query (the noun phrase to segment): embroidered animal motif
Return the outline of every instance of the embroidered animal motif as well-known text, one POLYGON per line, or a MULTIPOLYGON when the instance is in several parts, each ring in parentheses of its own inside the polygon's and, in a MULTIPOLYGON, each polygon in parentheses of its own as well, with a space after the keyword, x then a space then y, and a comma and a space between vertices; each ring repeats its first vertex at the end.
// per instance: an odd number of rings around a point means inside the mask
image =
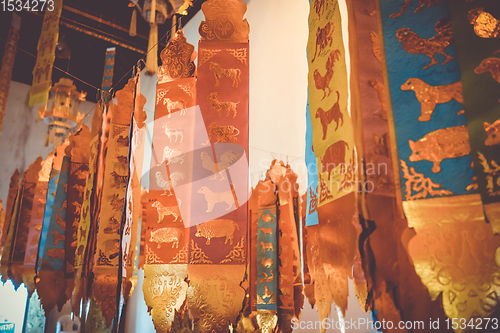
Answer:
POLYGON ((369 86, 375 89, 377 92, 378 97, 381 104, 381 111, 380 115, 381 119, 386 120, 387 120, 387 103, 384 85, 378 80, 377 79, 373 79, 368 81, 369 86))
POLYGON ((453 100, 463 104, 462 87, 461 81, 446 85, 438 86, 432 86, 417 78, 410 78, 401 86, 401 90, 406 91, 414 91, 417 99, 421 105, 421 114, 418 119, 421 121, 429 121, 437 104, 447 103, 453 100))
POLYGON ((435 130, 427 134, 416 142, 409 140, 409 145, 412 151, 412 155, 408 158, 411 162, 415 162, 425 160, 433 162, 432 172, 437 173, 441 171, 440 163, 443 159, 460 157, 470 154, 470 149, 468 131, 467 126, 458 126, 435 130))
POLYGON ((500 83, 500 59, 498 58, 486 58, 481 62, 479 66, 475 68, 474 73, 479 74, 485 73, 486 72, 490 72, 492 76, 493 79, 499 83, 500 83))
POLYGON ((183 133, 184 129, 183 128, 179 128, 175 129, 169 127, 168 122, 165 122, 162 126, 162 127, 165 131, 165 133, 167 136, 170 142, 175 142, 179 139, 179 143, 182 143, 183 139, 183 133), (172 141, 172 138, 174 138, 174 140, 172 141))
POLYGON ((349 149, 347 142, 340 140, 331 145, 327 148, 323 157, 321 158, 322 172, 327 172, 328 176, 328 180, 330 180, 330 176, 331 170, 333 170, 336 166, 341 165, 341 173, 344 173, 345 167, 346 148, 349 149))
POLYGON ((221 67, 218 63, 210 62, 209 70, 214 72, 215 80, 216 80, 215 87, 218 87, 220 82, 221 77, 222 78, 230 78, 232 81, 232 87, 238 87, 238 85, 241 81, 241 70, 237 68, 231 68, 225 69, 221 67))
POLYGON ((62 230, 65 230, 66 226, 66 221, 63 220, 60 214, 56 214, 56 222, 62 230))
POLYGON ((117 159, 119 163, 123 166, 126 166, 128 163, 128 158, 127 156, 119 155, 115 155, 115 159, 117 159))
POLYGON ((263 232, 265 237, 268 236, 266 235, 272 236, 273 232, 273 229, 271 228, 265 228, 263 227, 259 229, 263 232))
POLYGON ((209 137, 209 141, 213 141, 211 140, 215 137, 216 143, 224 143, 231 142, 236 143, 238 139, 237 140, 237 136, 241 133, 237 128, 231 125, 220 125, 220 126, 213 122, 210 124, 208 133, 209 137))
POLYGON ((325 140, 327 135, 328 125, 334 120, 336 123, 335 132, 339 126, 339 121, 341 121, 341 126, 343 126, 343 115, 340 109, 339 102, 339 91, 336 91, 337 95, 337 102, 329 110, 325 111, 321 108, 318 108, 316 114, 316 118, 319 118, 322 126, 323 131, 323 135, 322 140, 325 140))
POLYGON ((170 206, 167 207, 162 205, 159 201, 155 201, 152 205, 152 207, 156 208, 158 216, 158 220, 157 223, 161 223, 166 216, 170 216, 170 215, 174 217, 174 221, 172 222, 176 222, 181 215, 179 206, 178 205, 170 206))
POLYGON ((271 269, 270 271, 270 275, 263 271, 262 274, 263 278, 260 281, 260 283, 271 282, 273 282, 274 278, 274 275, 271 269))
POLYGON ((127 183, 128 179, 128 175, 119 175, 114 171, 110 174, 113 178, 113 183, 112 187, 118 188, 118 189, 122 187, 127 183))
POLYGON ((185 101, 175 101, 175 102, 168 98, 164 98, 163 103, 163 104, 167 106, 168 116, 169 119, 171 115, 171 113, 175 110, 179 110, 181 111, 180 116, 185 115, 186 103, 185 101))
POLYGON ((46 256, 52 258, 49 260, 53 261, 56 258, 63 259, 65 255, 65 249, 63 248, 49 248, 48 250, 47 248, 46 256))
POLYGON ((113 217, 111 217, 109 221, 108 226, 102 231, 106 234, 117 234, 119 233, 120 223, 118 220, 113 217))
POLYGON ((229 206, 226 210, 230 210, 234 204, 234 200, 232 190, 230 190, 223 192, 214 192, 207 187, 203 186, 196 192, 204 195, 208 206, 206 212, 211 213, 216 203, 225 203, 229 206))
POLYGON ((54 243, 52 244, 56 245, 61 241, 65 241, 66 238, 65 235, 61 235, 57 230, 54 230, 51 232, 54 236, 54 243))
POLYGON ((318 69, 315 70, 313 74, 314 79, 316 88, 323 91, 324 93, 322 100, 327 96, 329 96, 333 90, 329 87, 331 79, 333 76, 334 71, 333 70, 335 62, 340 59, 340 52, 338 49, 331 51, 326 63, 326 72, 324 76, 321 75, 318 69), (328 93, 325 91, 328 90, 328 93))
POLYGON ((384 156, 389 157, 389 153, 387 145, 387 132, 378 137, 375 133, 373 133, 373 137, 375 144, 374 152, 375 154, 384 156))
POLYGON ((233 112, 233 118, 235 118, 237 114, 237 105, 241 102, 222 102, 218 101, 218 93, 216 92, 211 92, 208 97, 208 98, 211 102, 212 107, 216 110, 219 116, 219 118, 221 118, 224 111, 226 111, 226 117, 229 117, 230 112, 233 112))
POLYGON ((155 175, 156 179, 156 182, 159 187, 165 191, 162 195, 171 195, 172 189, 181 181, 185 179, 185 175, 183 173, 179 172, 173 172, 170 176, 171 185, 168 179, 169 178, 165 179, 160 171, 157 171, 155 175), (167 192, 168 191, 171 193, 167 194, 167 192))
POLYGON ((332 35, 334 30, 334 25, 332 22, 328 22, 323 28, 318 27, 316 34, 316 44, 315 53, 313 57, 311 62, 315 62, 316 56, 321 53, 327 46, 331 46, 333 41, 332 35), (319 49, 319 53, 318 52, 318 47, 319 49))
POLYGON ((261 265, 266 268, 268 268, 272 267, 273 263, 273 260, 271 258, 265 259, 263 258, 261 261, 261 265))
POLYGON ((382 55, 379 36, 375 31, 371 31, 370 34, 370 39, 372 43, 372 51, 377 60, 382 61, 382 55))
POLYGON ((435 36, 428 39, 424 39, 414 32, 411 31, 410 28, 402 28, 396 31, 397 38, 402 44, 404 50, 413 54, 423 54, 427 56, 431 59, 430 63, 421 69, 426 69, 438 63, 438 61, 435 55, 440 54, 444 56, 446 60, 442 63, 443 65, 455 58, 445 53, 445 49, 453 42, 453 36, 450 16, 447 16, 436 23, 435 28, 437 33, 435 36))
POLYGON ((321 15, 325 12, 324 11, 328 6, 328 1, 322 0, 314 0, 314 7, 315 11, 319 18, 320 19, 321 19, 321 15))
POLYGON ((120 250, 120 241, 117 239, 109 239, 105 241, 104 241, 102 245, 103 251, 106 257, 107 257, 112 260, 117 257, 118 257, 120 250))
POLYGON ((266 214, 261 217, 261 220, 266 223, 274 223, 275 220, 274 219, 270 214, 266 214))
POLYGON ((113 195, 108 197, 108 200, 110 200, 109 204, 111 205, 114 210, 122 210, 123 206, 123 202, 124 200, 123 198, 119 198, 119 194, 115 194, 113 195))
POLYGON ((263 253, 269 251, 274 251, 273 246, 273 244, 271 243, 266 243, 262 241, 261 240, 260 244, 262 248, 261 252, 263 253))
MULTIPOLYGON (((59 212, 65 210, 63 211, 67 210, 67 201, 63 201, 62 206, 61 204, 61 208, 55 210, 59 212)), ((67 186, 67 184, 64 185, 67 186)))
POLYGON ((75 173, 75 177, 76 175, 77 179, 81 180, 85 180, 87 178, 88 172, 89 171, 83 170, 77 170, 75 173))
POLYGON ((484 8, 474 8, 469 11, 468 16, 469 23, 474 25, 474 31, 478 37, 485 38, 499 38, 500 34, 500 21, 495 18, 494 16, 489 13, 484 11, 484 8))
POLYGON ((495 121, 492 125, 487 122, 484 122, 484 128, 488 136, 486 140, 485 141, 485 145, 490 146, 496 145, 500 144, 500 119, 495 121))
POLYGON ((228 151, 220 155, 220 161, 215 164, 215 163, 207 152, 201 152, 200 156, 202 161, 202 165, 205 170, 211 171, 214 175, 214 177, 209 179, 216 179, 218 174, 221 176, 220 182, 225 179, 221 171, 228 169, 229 167, 237 161, 240 155, 232 151, 228 151))
MULTIPOLYGON (((432 6, 436 5, 444 1, 445 0, 419 0, 419 4, 420 6, 415 9, 414 13, 418 13, 420 11, 427 5, 428 8, 432 6)), ((405 0, 405 2, 403 6, 399 12, 395 13, 388 15, 392 18, 396 18, 402 15, 408 8, 410 6, 411 0, 405 0)))
POLYGON ((128 147, 129 145, 129 140, 128 135, 124 136, 119 136, 117 140, 116 140, 118 144, 124 147, 128 147))
POLYGON ((150 242, 154 242, 158 243, 157 248, 160 249, 162 243, 172 243, 172 248, 176 247, 177 249, 179 246, 179 242, 183 234, 183 230, 176 228, 161 228, 151 232, 150 242))
POLYGON ((184 154, 182 154, 182 150, 178 149, 174 149, 169 147, 170 146, 165 146, 164 150, 163 151, 162 162, 167 162, 167 163, 172 159, 176 157, 181 157, 181 155, 184 156, 184 154))
POLYGON ((228 243, 231 245, 233 244, 233 240, 235 229, 239 230, 238 224, 231 220, 225 219, 215 219, 195 226, 197 231, 195 235, 197 237, 202 237, 207 238, 206 245, 210 245, 211 238, 216 238, 225 237, 224 245, 228 243))
POLYGON ((265 285, 264 288, 264 294, 262 295, 262 299, 271 298, 273 295, 273 291, 271 291, 269 290, 269 286, 265 285))

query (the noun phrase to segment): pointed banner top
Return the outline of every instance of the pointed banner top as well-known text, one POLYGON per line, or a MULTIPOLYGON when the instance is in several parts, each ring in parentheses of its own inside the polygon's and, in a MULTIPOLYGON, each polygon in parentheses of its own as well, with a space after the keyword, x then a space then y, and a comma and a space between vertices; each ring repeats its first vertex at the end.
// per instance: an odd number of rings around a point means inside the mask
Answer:
POLYGON ((201 22, 199 29, 202 41, 225 42, 248 42, 249 38, 249 25, 247 20, 242 18, 247 10, 247 6, 245 2, 241 0, 210 0, 203 3, 201 8, 205 16, 205 21, 201 22))

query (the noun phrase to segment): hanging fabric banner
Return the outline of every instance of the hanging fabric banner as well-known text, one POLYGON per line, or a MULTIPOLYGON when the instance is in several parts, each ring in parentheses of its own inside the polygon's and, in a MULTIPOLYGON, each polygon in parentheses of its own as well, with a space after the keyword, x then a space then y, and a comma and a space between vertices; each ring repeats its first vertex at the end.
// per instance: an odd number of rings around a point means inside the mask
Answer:
POLYGON ((55 48, 58 41, 59 33, 59 22, 61 14, 63 0, 55 0, 47 3, 42 28, 38 43, 37 52, 38 50, 35 66, 33 70, 33 81, 30 93, 29 105, 31 106, 48 102, 49 91, 52 86, 52 71, 55 58, 55 48))
POLYGON ((1 132, 7 104, 10 85, 16 52, 17 52, 17 44, 19 37, 19 33, 21 25, 21 18, 18 14, 13 13, 6 43, 5 44, 5 49, 0 72, 0 132, 1 132))
POLYGON ((309 104, 307 104, 306 111, 306 143, 305 160, 308 172, 308 186, 306 190, 307 192, 306 221, 306 226, 318 225, 317 207, 318 203, 318 169, 316 157, 313 150, 313 133, 310 115, 309 104))
POLYGON ((386 53, 388 73, 402 183, 404 211, 408 219, 408 224, 417 234, 408 242, 408 251, 417 273, 428 290, 431 300, 435 301, 441 295, 442 308, 448 317, 468 321, 473 318, 490 316, 498 301, 490 299, 492 294, 498 294, 500 288, 493 281, 497 280, 499 272, 494 259, 494 254, 499 242, 499 238, 493 236, 492 226, 486 223, 476 180, 471 164, 471 149, 468 133, 477 133, 477 127, 471 132, 464 114, 464 102, 460 72, 456 55, 449 7, 447 1, 433 4, 426 8, 415 3, 402 7, 400 1, 380 1, 385 47, 392 51, 386 53), (436 255, 445 250, 449 255, 443 257, 436 255), (444 273, 447 277, 446 282, 442 278, 444 273))
POLYGON ((464 108, 468 123, 468 130, 473 162, 478 186, 487 220, 491 223, 495 233, 500 233, 500 180, 499 176, 500 150, 500 91, 498 87, 499 81, 497 68, 500 63, 500 57, 498 53, 500 49, 500 41, 498 34, 500 19, 500 12, 497 5, 487 1, 477 1, 470 3, 461 0, 450 3, 454 36, 460 66, 462 81, 464 108))
POLYGON ((309 102, 310 116, 313 130, 312 147, 317 159, 319 185, 318 194, 318 208, 356 190, 356 185, 354 181, 355 150, 351 117, 347 108, 348 98, 347 73, 339 6, 337 0, 312 1, 309 19, 308 61, 309 65, 309 102))
POLYGON ((11 177, 10 182, 7 200, 4 207, 5 211, 5 221, 3 227, 2 233, 2 237, 0 241, 0 251, 4 252, 3 251, 6 242, 7 236, 9 231, 12 212, 17 194, 19 187, 19 182, 20 174, 17 168, 11 177))
MULTIPOLYGON (((49 210, 47 206, 50 202, 47 198, 44 223, 42 233, 41 244, 43 244, 39 251, 39 256, 38 269, 37 273, 39 278, 36 284, 37 290, 47 317, 56 304, 60 311, 70 296, 66 291, 67 287, 67 283, 64 276, 64 267, 66 235, 67 190, 68 178, 70 163, 70 157, 66 155, 66 149, 70 141, 66 140, 56 151, 53 167, 53 175, 58 174, 53 178, 55 190, 53 193, 53 200, 49 210)), ((51 187, 49 183, 49 192, 51 187)))
MULTIPOLYGON (((38 179, 38 174, 41 169, 43 160, 40 156, 29 167, 24 173, 22 184, 21 200, 19 210, 19 220, 16 233, 15 233, 14 237, 12 257, 10 265, 11 277, 13 283, 16 288, 23 282, 23 267, 27 244, 28 242, 28 236, 36 187, 38 179)), ((32 288, 29 292, 33 292, 32 288)))
MULTIPOLYGON (((36 262, 38 254, 39 245, 42 228, 47 196, 48 184, 55 154, 51 152, 48 157, 42 162, 42 166, 39 172, 33 200, 33 205, 29 227, 27 242, 24 260, 24 265, 23 280, 30 293, 35 289, 34 281, 36 262)), ((36 297, 38 299, 38 293, 36 297)))
POLYGON ((124 205, 126 189, 129 177, 128 172, 128 156, 130 139, 129 134, 136 83, 134 79, 130 79, 123 89, 116 93, 117 104, 111 104, 109 108, 110 124, 108 142, 103 154, 104 172, 102 191, 102 200, 99 213, 99 221, 96 242, 96 248, 94 260, 94 272, 95 276, 93 292, 96 301, 100 306, 108 328, 110 327, 116 314, 116 298, 118 278, 120 247, 120 234, 113 231, 120 227, 124 205))
MULTIPOLYGON (((111 89, 113 81, 113 73, 115 61, 115 57, 116 49, 115 47, 111 47, 106 49, 105 62, 103 78, 102 85, 102 90, 107 92, 111 89)), ((106 97, 105 100, 106 102, 106 97)))

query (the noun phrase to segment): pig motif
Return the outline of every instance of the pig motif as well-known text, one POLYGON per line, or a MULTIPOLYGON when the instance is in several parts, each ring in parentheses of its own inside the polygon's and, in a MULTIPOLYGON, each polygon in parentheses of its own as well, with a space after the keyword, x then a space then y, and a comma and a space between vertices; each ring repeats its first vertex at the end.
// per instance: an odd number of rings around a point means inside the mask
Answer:
POLYGON ((437 130, 427 134, 416 142, 409 140, 409 145, 412 151, 412 155, 408 158, 411 162, 415 162, 425 160, 433 162, 432 172, 436 173, 441 171, 440 163, 444 159, 461 157, 470 154, 470 147, 467 126, 457 126, 437 130))
POLYGON ((234 221, 226 219, 215 219, 206 222, 202 224, 196 226, 197 231, 195 235, 197 237, 202 237, 207 238, 206 245, 210 245, 211 238, 225 237, 225 245, 228 241, 231 246, 233 243, 233 238, 235 229, 239 230, 239 226, 234 221))
POLYGON ((183 232, 181 229, 175 228, 161 228, 151 232, 150 242, 154 242, 158 243, 157 248, 160 249, 162 243, 168 243, 172 242, 172 248, 179 246, 179 241, 182 236, 183 232))
POLYGON ((328 172, 328 180, 330 180, 330 176, 331 170, 335 169, 336 166, 341 165, 341 173, 344 173, 345 164, 346 148, 349 149, 347 142, 340 140, 329 146, 326 150, 324 155, 321 159, 322 168, 322 172, 328 172))
POLYGON ((498 119, 492 124, 487 123, 489 122, 484 122, 484 128, 488 136, 486 140, 485 141, 485 145, 490 146, 500 144, 500 119, 498 119))
POLYGON ((48 250, 47 248, 46 256, 52 258, 49 260, 53 261, 56 257, 57 258, 63 259, 65 255, 65 249, 55 248, 49 248, 48 250))

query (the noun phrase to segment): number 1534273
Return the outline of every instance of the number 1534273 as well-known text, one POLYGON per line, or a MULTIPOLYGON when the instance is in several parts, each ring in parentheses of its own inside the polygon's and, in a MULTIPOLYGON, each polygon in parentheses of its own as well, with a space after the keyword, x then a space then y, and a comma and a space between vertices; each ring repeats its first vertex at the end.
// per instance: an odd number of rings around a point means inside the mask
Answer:
POLYGON ((38 12, 42 12, 46 10, 50 11, 54 11, 54 0, 0 0, 0 7, 4 11, 12 12, 16 11, 19 12, 24 10, 27 11, 38 12))

